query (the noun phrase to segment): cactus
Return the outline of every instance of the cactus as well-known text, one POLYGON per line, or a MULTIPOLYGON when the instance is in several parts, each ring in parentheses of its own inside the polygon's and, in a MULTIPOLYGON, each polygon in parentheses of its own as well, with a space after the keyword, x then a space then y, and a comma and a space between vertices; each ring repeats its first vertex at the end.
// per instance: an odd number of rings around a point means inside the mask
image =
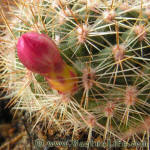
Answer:
MULTIPOLYGON (((34 0, 18 1, 14 0, 14 4, 10 6, 9 1, 7 6, 9 10, 8 14, 1 9, 1 17, 3 21, 0 27, 0 46, 1 86, 6 92, 6 98, 11 98, 7 106, 11 108, 15 113, 22 112, 30 117, 26 120, 31 123, 31 132, 35 131, 37 126, 42 126, 46 131, 51 128, 65 134, 70 133, 70 136, 74 141, 79 133, 85 133, 87 137, 85 141, 90 142, 99 136, 101 142, 106 142, 109 138, 113 144, 117 139, 128 145, 146 142, 149 150, 150 102, 150 79, 149 74, 150 64, 150 55, 149 48, 150 32, 149 34, 150 25, 149 21, 150 15, 150 1, 146 0, 131 0, 133 1, 113 0, 57 0, 53 1, 43 0, 34 0)), ((93 147, 88 143, 87 147, 93 147)), ((132 146, 137 148, 138 146, 132 146)))

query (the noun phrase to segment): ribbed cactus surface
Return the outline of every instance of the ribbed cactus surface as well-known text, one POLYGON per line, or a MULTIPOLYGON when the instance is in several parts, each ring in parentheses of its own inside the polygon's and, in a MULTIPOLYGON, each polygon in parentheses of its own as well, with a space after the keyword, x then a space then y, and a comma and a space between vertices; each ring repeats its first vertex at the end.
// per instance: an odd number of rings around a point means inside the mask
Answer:
POLYGON ((135 144, 138 142, 146 142, 149 150, 150 108, 150 33, 150 0, 117 0, 56 0, 52 1, 48 0, 32 0, 20 1, 14 0, 14 4, 10 6, 9 1, 6 6, 9 11, 5 12, 3 8, 0 11, 2 22, 0 26, 0 46, 1 86, 6 92, 6 97, 11 99, 7 106, 16 112, 23 112, 29 116, 28 120, 31 124, 32 133, 38 125, 43 126, 47 129, 52 128, 64 134, 70 133, 73 141, 77 135, 83 132, 87 135, 86 141, 91 142, 96 136, 101 139, 100 142, 106 142, 109 138, 112 143, 119 140, 127 144, 135 144))

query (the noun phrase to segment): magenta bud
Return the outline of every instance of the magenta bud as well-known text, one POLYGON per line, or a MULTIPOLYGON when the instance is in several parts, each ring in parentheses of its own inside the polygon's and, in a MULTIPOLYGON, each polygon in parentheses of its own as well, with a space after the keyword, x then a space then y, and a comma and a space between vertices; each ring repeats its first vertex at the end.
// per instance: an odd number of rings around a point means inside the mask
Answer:
POLYGON ((25 67, 32 71, 36 73, 44 74, 48 73, 52 71, 56 72, 57 71, 59 72, 62 68, 64 63, 61 57, 58 49, 56 45, 48 36, 34 32, 28 32, 30 33, 26 33, 21 36, 18 41, 17 46, 18 57, 25 67))

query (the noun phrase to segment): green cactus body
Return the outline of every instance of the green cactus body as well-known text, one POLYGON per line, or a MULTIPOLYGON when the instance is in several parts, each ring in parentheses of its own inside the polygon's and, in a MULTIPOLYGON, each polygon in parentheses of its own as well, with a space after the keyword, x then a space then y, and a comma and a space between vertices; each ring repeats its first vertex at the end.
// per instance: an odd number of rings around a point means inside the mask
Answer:
MULTIPOLYGON (((32 126, 32 133, 38 124, 43 124, 47 129, 51 127, 56 128, 60 132, 66 133, 70 132, 72 139, 81 132, 86 132, 88 143, 95 138, 94 135, 100 138, 103 142, 110 138, 113 143, 116 140, 121 140, 127 143, 133 143, 145 141, 149 144, 150 114, 150 78, 149 74, 150 66, 150 32, 149 34, 150 25, 149 21, 150 15, 150 2, 147 0, 118 1, 110 0, 98 0, 94 1, 90 0, 55 0, 55 1, 41 0, 27 1, 16 1, 13 6, 9 5, 10 8, 9 17, 1 10, 1 14, 4 24, 0 25, 0 45, 1 85, 6 91, 6 97, 12 98, 8 104, 15 111, 22 111, 30 115, 30 119, 32 126), (59 73, 69 83, 69 76, 73 82, 76 82, 77 89, 74 93, 64 94, 59 92, 59 84, 54 81, 44 79, 42 75, 33 72, 24 67, 18 58, 16 51, 16 44, 21 35, 32 31, 45 34, 50 37, 56 44, 60 51, 61 56, 65 64, 65 70, 68 66, 74 72, 75 76, 71 76, 59 73), (49 83, 55 85, 55 88, 51 87, 49 83)), ((61 82, 61 86, 64 90, 67 86, 61 82)))

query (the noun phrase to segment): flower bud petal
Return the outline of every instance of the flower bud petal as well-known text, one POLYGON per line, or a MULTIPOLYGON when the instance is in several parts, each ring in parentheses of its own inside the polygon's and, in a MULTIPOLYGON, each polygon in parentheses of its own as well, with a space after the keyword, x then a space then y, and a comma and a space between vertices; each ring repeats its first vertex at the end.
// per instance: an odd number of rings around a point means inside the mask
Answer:
POLYGON ((59 93, 63 94, 70 93, 75 93, 77 91, 78 87, 77 82, 78 82, 77 75, 75 71, 72 67, 68 66, 65 62, 64 67, 64 68, 61 74, 59 73, 55 73, 51 72, 49 75, 49 77, 47 76, 46 78, 51 87, 56 90, 60 92, 59 93))
POLYGON ((36 73, 42 73, 40 74, 51 72, 49 71, 53 71, 59 68, 60 70, 63 66, 63 61, 61 57, 58 49, 56 45, 48 36, 34 32, 30 32, 22 35, 19 39, 17 44, 17 48, 18 56, 20 60, 24 65, 26 67, 30 70, 36 73))
POLYGON ((18 56, 20 60, 24 65, 27 68, 31 71, 37 73, 39 73, 45 77, 52 88, 63 94, 70 93, 74 93, 77 89, 78 88, 77 84, 78 80, 76 79, 77 75, 74 69, 66 64, 61 57, 58 49, 56 45, 48 36, 34 32, 30 32, 22 35, 19 39, 17 44, 17 48, 18 56))

